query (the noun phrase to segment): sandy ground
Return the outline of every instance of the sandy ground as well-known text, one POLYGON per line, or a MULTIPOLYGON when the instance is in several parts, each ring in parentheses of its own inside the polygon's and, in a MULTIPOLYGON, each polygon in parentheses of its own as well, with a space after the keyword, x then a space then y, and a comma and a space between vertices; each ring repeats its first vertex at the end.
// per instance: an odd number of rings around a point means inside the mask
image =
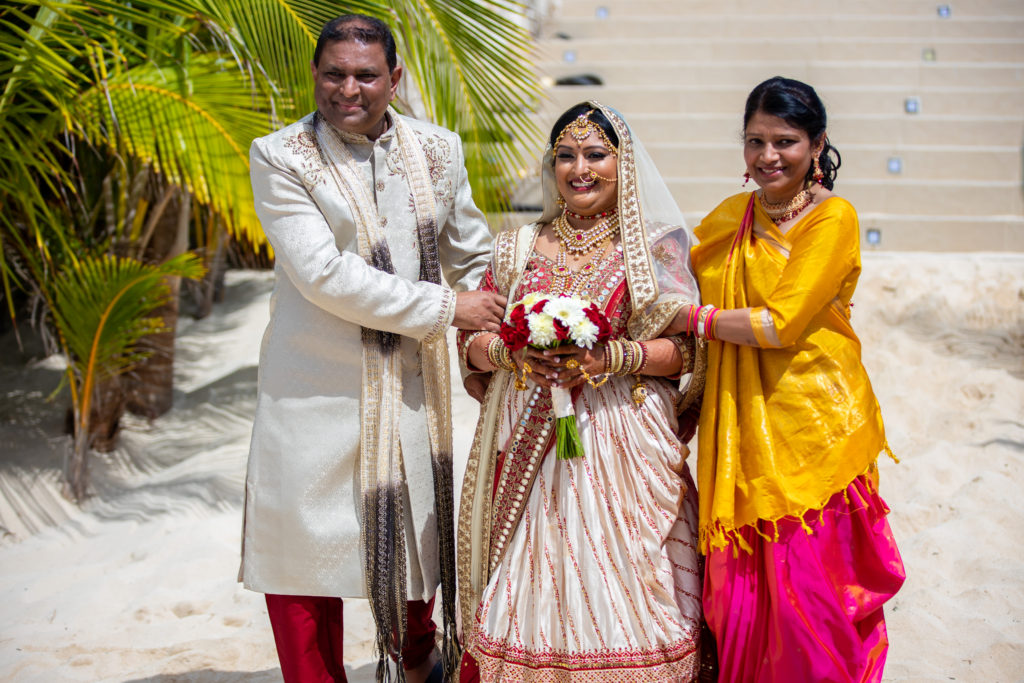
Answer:
MULTIPOLYGON (((60 363, 43 357, 30 343, 20 352, 12 335, 0 338, 0 646, 0 678, 7 681, 123 681, 172 682, 280 681, 280 675, 262 596, 245 591, 235 582, 245 462, 255 392, 257 356, 272 282, 268 273, 231 273, 226 301, 205 321, 182 321, 178 336, 175 409, 153 423, 129 417, 118 450, 93 460, 93 496, 80 510, 59 497, 58 476, 67 439, 62 434, 64 404, 46 400, 60 380, 60 363)), ((867 253, 853 321, 863 341, 865 360, 884 411, 891 445, 902 463, 882 462, 882 491, 893 511, 891 520, 907 565, 909 581, 887 610, 891 641, 886 681, 1024 681, 1024 555, 1017 544, 1024 535, 1024 515, 1019 504, 1024 477, 1024 255, 942 255, 867 253)), ((350 601, 346 615, 346 649, 352 681, 372 681, 369 617, 364 603, 350 601)), ((461 475, 476 414, 475 402, 455 393, 457 480, 461 475)))

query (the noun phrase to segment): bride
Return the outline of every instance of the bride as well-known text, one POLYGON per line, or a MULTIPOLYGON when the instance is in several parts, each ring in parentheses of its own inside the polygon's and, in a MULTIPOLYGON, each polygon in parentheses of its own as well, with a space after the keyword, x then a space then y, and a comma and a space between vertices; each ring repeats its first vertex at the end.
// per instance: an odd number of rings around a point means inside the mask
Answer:
POLYGON ((458 564, 465 653, 461 681, 688 681, 697 678, 701 613, 701 580, 697 557, 695 492, 685 464, 693 422, 690 410, 702 386, 701 369, 694 373, 694 337, 659 338, 678 312, 700 303, 689 260, 690 240, 680 212, 648 155, 617 112, 592 101, 568 109, 554 125, 543 160, 544 210, 540 221, 499 234, 482 287, 507 295, 511 306, 530 292, 573 295, 596 303, 611 322, 612 339, 591 349, 569 346, 543 352, 530 347, 511 355, 500 336, 483 331, 460 334, 460 354, 471 372, 492 372, 464 481, 459 523, 458 564), (550 386, 570 388, 584 456, 561 460, 554 454, 550 386))

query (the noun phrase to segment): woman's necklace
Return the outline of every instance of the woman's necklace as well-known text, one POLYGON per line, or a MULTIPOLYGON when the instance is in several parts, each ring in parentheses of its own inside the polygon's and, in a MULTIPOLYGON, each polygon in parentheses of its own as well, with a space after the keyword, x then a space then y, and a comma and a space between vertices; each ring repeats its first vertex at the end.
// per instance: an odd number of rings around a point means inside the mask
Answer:
POLYGON ((591 227, 583 230, 574 228, 569 223, 565 212, 553 220, 552 225, 563 246, 574 256, 584 255, 590 252, 597 244, 601 243, 606 239, 614 237, 619 229, 619 223, 617 215, 613 214, 595 224, 591 227))
POLYGON ((573 296, 593 275, 597 271, 612 237, 608 235, 595 251, 589 262, 585 263, 578 271, 574 271, 569 267, 567 254, 568 250, 564 240, 559 239, 559 248, 553 269, 553 289, 555 293, 573 296))
POLYGON ((585 215, 573 212, 567 208, 563 208, 563 212, 569 216, 581 220, 590 220, 599 219, 614 215, 617 213, 617 208, 613 207, 605 211, 590 215, 585 215))
POLYGON ((783 202, 773 203, 768 202, 765 198, 763 189, 758 191, 758 196, 761 206, 776 225, 779 225, 788 221, 795 217, 808 206, 812 203, 813 198, 810 192, 806 190, 802 190, 789 200, 783 202))

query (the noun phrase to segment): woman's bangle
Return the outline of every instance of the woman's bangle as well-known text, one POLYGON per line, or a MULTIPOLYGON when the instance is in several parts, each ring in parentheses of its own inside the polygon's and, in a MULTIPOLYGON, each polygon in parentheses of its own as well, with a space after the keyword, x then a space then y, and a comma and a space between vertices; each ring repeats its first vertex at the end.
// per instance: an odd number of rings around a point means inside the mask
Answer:
POLYGON ((605 347, 606 355, 604 372, 608 374, 617 375, 621 373, 623 362, 623 342, 619 340, 612 340, 607 342, 605 347))
POLYGON ((688 329, 686 330, 689 334, 696 335, 697 325, 697 320, 701 306, 691 305, 688 320, 688 329))
POLYGON ((488 344, 487 351, 487 359, 497 368, 509 371, 513 371, 515 366, 511 359, 508 348, 503 339, 499 336, 495 336, 488 344))
POLYGON ((489 334, 489 332, 482 330, 478 330, 468 335, 465 339, 459 350, 459 358, 462 366, 470 370, 469 355, 470 346, 476 339, 485 334, 489 334))
POLYGON ((714 340, 718 339, 717 328, 718 317, 721 312, 721 309, 716 308, 712 311, 707 327, 707 340, 714 340))
POLYGON ((679 375, 685 374, 692 371, 693 353, 691 349, 694 337, 687 335, 674 335, 667 338, 674 343, 681 357, 681 365, 679 375))
POLYGON ((694 336, 705 339, 710 341, 715 339, 715 322, 721 310, 712 305, 703 305, 697 311, 695 322, 695 328, 693 332, 694 336))
POLYGON ((622 345, 622 361, 621 366, 615 374, 622 376, 633 375, 637 374, 646 360, 646 349, 641 343, 627 340, 618 342, 622 345))

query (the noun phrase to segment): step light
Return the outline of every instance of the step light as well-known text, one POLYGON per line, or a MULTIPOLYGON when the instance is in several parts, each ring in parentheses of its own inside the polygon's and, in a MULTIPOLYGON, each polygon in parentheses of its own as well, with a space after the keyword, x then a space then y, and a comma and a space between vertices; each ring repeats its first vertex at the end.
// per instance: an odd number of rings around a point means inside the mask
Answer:
POLYGON ((866 230, 865 239, 870 246, 874 247, 879 245, 881 241, 881 233, 880 229, 876 228, 869 228, 866 230))
POLYGON ((902 171, 902 160, 899 156, 888 157, 887 164, 887 169, 890 174, 900 174, 902 171))
POLYGON ((922 50, 922 60, 925 61, 932 62, 936 61, 936 50, 932 47, 927 47, 922 50))
POLYGON ((945 19, 950 18, 952 13, 951 6, 947 4, 937 5, 937 13, 939 17, 945 19))
POLYGON ((600 20, 604 20, 608 19, 609 15, 609 11, 608 7, 604 6, 598 6, 595 11, 595 15, 596 19, 600 20))
POLYGON ((907 114, 916 114, 920 112, 921 105, 919 97, 914 96, 910 97, 907 97, 904 102, 904 109, 907 114))

